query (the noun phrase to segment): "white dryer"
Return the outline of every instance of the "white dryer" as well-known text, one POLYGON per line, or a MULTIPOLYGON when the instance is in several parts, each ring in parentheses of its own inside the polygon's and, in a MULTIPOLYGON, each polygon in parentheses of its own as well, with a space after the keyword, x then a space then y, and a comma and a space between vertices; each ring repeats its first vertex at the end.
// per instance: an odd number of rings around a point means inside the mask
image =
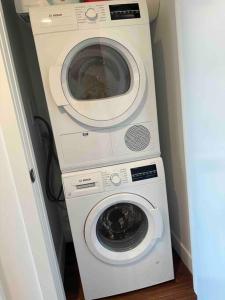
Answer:
POLYGON ((109 1, 31 8, 30 13, 32 27, 49 111, 62 173, 73 170, 79 170, 151 157, 156 157, 160 155, 152 55, 149 21, 147 6, 145 1, 123 0, 121 1, 109 1))
POLYGON ((164 170, 161 158, 152 159, 83 171, 63 175, 63 183, 69 217, 78 263, 84 294, 86 300, 110 296, 154 285, 174 278, 169 223, 164 170))

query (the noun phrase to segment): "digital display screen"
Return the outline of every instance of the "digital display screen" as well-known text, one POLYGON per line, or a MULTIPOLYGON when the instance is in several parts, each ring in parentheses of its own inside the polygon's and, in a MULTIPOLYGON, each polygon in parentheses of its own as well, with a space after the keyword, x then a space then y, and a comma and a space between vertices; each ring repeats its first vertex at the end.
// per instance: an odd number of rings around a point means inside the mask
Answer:
POLYGON ((129 4, 125 4, 113 5, 109 5, 111 20, 129 19, 140 18, 140 14, 139 5, 138 3, 133 3, 129 4))
POLYGON ((144 166, 142 167, 132 168, 131 171, 132 180, 133 182, 158 177, 157 168, 155 164, 154 165, 144 166))

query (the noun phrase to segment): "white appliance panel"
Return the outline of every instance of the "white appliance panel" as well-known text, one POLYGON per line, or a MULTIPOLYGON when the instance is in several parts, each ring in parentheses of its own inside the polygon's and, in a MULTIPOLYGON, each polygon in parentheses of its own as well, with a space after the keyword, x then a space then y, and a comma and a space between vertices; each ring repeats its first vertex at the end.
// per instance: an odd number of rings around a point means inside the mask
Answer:
MULTIPOLYGON (((30 13, 32 26, 45 93, 61 168, 62 172, 92 168, 105 165, 159 156, 160 152, 157 117, 151 43, 148 16, 145 1, 132 1, 110 1, 98 3, 92 3, 72 4, 39 8, 32 8, 30 13), (130 92, 107 98, 78 100, 66 95, 67 82, 62 83, 62 72, 68 53, 84 42, 92 38, 103 41, 107 40, 118 41, 122 48, 127 49, 123 54, 130 70, 134 70, 129 62, 134 61, 138 67, 136 74, 132 73, 130 92), (128 5, 138 3, 140 11, 140 17, 129 19, 122 19, 114 20, 108 6, 128 5), (84 19, 81 23, 80 10, 86 11, 91 8, 98 9, 98 15, 96 20, 84 19), (88 110, 96 115, 84 115, 88 110), (130 52, 131 60, 129 60, 126 51, 130 52), (124 112, 117 116, 118 111, 124 112), (103 21, 100 16, 106 16, 103 21), (133 99, 128 106, 129 100, 133 99), (107 118, 107 114, 112 117, 107 118)), ((87 63, 87 68, 91 67, 87 63)))
POLYGON ((85 300, 101 298, 142 288, 160 283, 174 278, 167 202, 164 171, 161 158, 142 161, 65 174, 63 176, 64 188, 72 233, 85 297, 85 300), (126 251, 116 251, 118 244, 112 243, 105 239, 101 232, 101 226, 107 218, 101 223, 104 214, 113 214, 113 206, 117 210, 120 205, 130 207, 143 213, 142 220, 143 227, 142 234, 145 228, 151 230, 139 240, 136 236, 131 244, 123 243, 118 247, 125 247, 126 251), (145 218, 148 220, 146 228, 145 218))

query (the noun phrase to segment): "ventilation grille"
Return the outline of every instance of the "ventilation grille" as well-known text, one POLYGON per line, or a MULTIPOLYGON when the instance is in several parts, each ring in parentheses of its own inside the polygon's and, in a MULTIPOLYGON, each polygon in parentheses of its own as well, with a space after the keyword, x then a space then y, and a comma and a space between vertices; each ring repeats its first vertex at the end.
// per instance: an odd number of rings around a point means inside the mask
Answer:
POLYGON ((128 148, 132 151, 138 152, 144 150, 149 146, 151 137, 150 134, 150 132, 145 126, 141 125, 134 125, 128 129, 125 135, 125 143, 128 148))

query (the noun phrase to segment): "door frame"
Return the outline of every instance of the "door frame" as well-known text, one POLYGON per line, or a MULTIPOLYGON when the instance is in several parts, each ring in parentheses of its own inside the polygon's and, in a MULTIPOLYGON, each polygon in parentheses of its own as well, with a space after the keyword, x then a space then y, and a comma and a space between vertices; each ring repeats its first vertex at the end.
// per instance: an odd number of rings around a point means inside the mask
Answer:
MULTIPOLYGON (((12 57, 2 6, 0 2, 0 41, 1 75, 1 84, 4 85, 4 91, 0 90, 1 97, 5 100, 0 102, 0 127, 1 137, 3 142, 9 170, 11 175, 11 181, 17 197, 13 201, 18 204, 20 219, 22 223, 23 231, 17 233, 16 239, 20 239, 20 234, 25 234, 26 240, 26 245, 29 250, 27 254, 27 261, 31 260, 33 267, 33 275, 36 280, 36 285, 39 290, 43 300, 48 300, 52 299, 61 300, 65 300, 65 294, 59 268, 48 219, 39 176, 32 144, 24 110, 15 68, 12 57), (32 183, 29 172, 32 168, 35 175, 35 182, 32 183)), ((20 270, 21 276, 26 272, 26 266, 20 270)), ((33 289, 28 285, 26 289, 33 289)), ((11 287, 3 286, 3 289, 11 287)), ((19 256, 14 259, 20 260, 19 256)), ((9 233, 13 238, 13 233, 9 233)), ((1 272, 0 276, 5 276, 1 272)), ((13 210, 16 209, 13 205, 13 210)))

